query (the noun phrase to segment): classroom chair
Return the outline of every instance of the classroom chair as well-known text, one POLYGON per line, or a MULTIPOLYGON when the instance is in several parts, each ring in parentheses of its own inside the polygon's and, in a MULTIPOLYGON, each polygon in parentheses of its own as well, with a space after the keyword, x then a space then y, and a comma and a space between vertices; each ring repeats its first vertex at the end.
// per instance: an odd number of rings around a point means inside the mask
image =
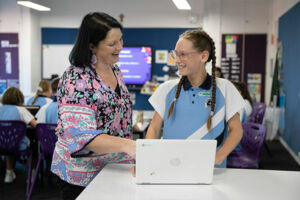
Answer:
POLYGON ((26 196, 28 196, 31 182, 32 160, 32 153, 31 149, 28 148, 22 151, 19 150, 20 145, 22 140, 26 135, 26 125, 23 121, 13 120, 1 120, 0 123, 0 155, 11 156, 27 156, 28 158, 28 164, 27 181, 26 192, 26 196))
POLYGON ((253 105, 253 110, 249 117, 248 122, 256 123, 261 124, 262 124, 266 108, 266 104, 261 102, 254 102, 253 105))
MULTIPOLYGON (((33 181, 30 187, 30 189, 27 200, 29 200, 31 197, 38 174, 41 163, 42 160, 51 161, 48 163, 51 163, 53 153, 57 139, 57 137, 55 133, 55 130, 57 126, 57 124, 42 123, 39 123, 36 128, 37 130, 37 135, 40 146, 40 153, 38 158, 38 162, 36 168, 33 178, 33 181)), ((47 171, 50 171, 47 167, 47 171)), ((50 176, 47 177, 50 178, 50 176)))
POLYGON ((265 141, 266 133, 267 130, 265 126, 260 124, 248 122, 244 123, 243 124, 243 136, 241 140, 241 144, 242 150, 240 151, 234 151, 228 156, 227 161, 227 167, 236 168, 258 168, 259 164, 260 153, 261 153, 263 145, 265 141))

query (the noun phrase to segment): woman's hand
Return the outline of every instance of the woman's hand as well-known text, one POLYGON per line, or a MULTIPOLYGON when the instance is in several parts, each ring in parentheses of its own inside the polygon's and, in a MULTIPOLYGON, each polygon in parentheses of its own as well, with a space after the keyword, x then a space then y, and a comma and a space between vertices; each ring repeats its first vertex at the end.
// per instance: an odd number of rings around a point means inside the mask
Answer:
POLYGON ((133 140, 127 139, 124 145, 123 149, 124 149, 123 151, 128 154, 134 159, 136 158, 136 142, 133 140))

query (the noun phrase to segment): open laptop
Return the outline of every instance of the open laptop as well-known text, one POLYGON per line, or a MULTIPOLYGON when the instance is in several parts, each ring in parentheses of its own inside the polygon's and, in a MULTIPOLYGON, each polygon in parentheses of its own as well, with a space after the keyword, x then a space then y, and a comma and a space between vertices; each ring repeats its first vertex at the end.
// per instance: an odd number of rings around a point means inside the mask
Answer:
POLYGON ((212 182, 215 159, 217 140, 174 140, 162 139, 164 140, 156 139, 138 139, 136 143, 136 183, 139 184, 211 184, 212 182))
POLYGON ((36 105, 25 105, 22 107, 26 108, 34 117, 36 115, 40 108, 40 106, 36 105))

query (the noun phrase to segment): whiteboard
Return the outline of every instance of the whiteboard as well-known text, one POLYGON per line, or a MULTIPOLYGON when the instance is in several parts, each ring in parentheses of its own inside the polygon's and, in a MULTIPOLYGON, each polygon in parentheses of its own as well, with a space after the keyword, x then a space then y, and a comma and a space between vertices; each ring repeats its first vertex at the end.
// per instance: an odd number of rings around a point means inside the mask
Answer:
POLYGON ((43 59, 42 62, 42 78, 45 79, 51 79, 51 75, 54 74, 58 74, 60 77, 63 73, 70 65, 69 59, 69 55, 72 49, 73 45, 74 44, 64 44, 62 45, 43 45, 42 48, 43 59))

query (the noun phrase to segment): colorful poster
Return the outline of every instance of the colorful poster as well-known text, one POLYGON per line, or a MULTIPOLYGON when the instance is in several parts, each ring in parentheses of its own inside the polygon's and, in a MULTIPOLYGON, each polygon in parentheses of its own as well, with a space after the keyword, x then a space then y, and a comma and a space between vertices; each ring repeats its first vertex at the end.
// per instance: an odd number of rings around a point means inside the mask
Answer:
MULTIPOLYGON (((5 83, 6 87, 9 87, 9 82, 11 79, 13 83, 18 83, 19 75, 19 70, 18 65, 19 67, 18 52, 18 34, 16 33, 0 33, 0 78, 1 80, 5 80, 5 83)), ((3 86, 4 82, 1 82, 3 88, 3 86)), ((13 84, 11 85, 15 85, 17 84, 13 84)))
POLYGON ((3 93, 7 87, 7 85, 6 80, 0 80, 0 94, 4 94, 3 93))
POLYGON ((239 34, 223 34, 222 37, 222 51, 221 68, 224 78, 234 81, 238 81, 237 82, 241 81, 242 67, 242 61, 243 57, 242 52, 243 39, 243 35, 239 34))
POLYGON ((247 76, 247 83, 249 92, 251 97, 254 102, 260 102, 261 100, 262 82, 262 74, 258 73, 256 73, 250 74, 250 72, 247 76))
POLYGON ((155 63, 157 63, 166 64, 168 61, 168 50, 156 50, 155 53, 155 63))

